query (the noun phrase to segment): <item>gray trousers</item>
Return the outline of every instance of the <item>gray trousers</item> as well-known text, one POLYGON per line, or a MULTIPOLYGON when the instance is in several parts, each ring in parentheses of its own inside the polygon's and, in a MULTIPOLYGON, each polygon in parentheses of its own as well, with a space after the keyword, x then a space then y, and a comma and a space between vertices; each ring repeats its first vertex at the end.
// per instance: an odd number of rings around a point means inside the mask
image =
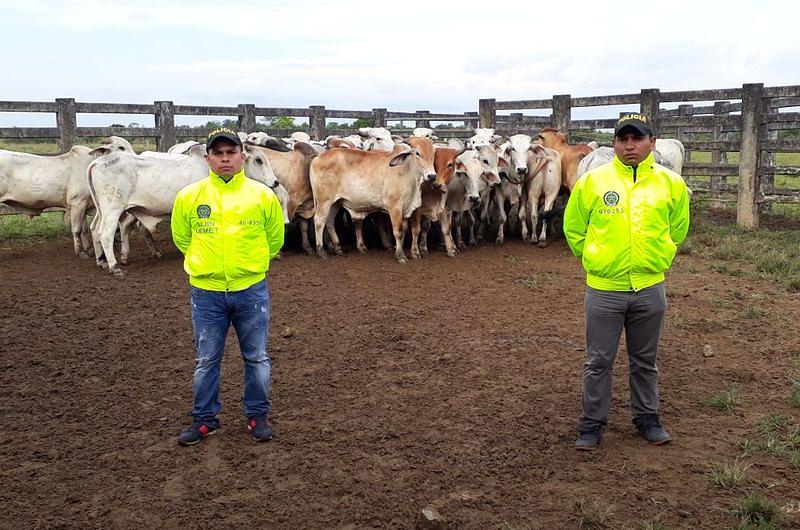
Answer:
POLYGON ((623 327, 626 333, 626 342, 629 358, 630 405, 634 415, 658 414, 659 400, 657 385, 658 371, 656 360, 662 326, 667 305, 664 286, 663 282, 637 292, 600 291, 587 286, 585 293, 586 360, 583 371, 582 390, 582 413, 579 423, 579 431, 589 430, 607 423, 612 397, 612 370, 623 327))

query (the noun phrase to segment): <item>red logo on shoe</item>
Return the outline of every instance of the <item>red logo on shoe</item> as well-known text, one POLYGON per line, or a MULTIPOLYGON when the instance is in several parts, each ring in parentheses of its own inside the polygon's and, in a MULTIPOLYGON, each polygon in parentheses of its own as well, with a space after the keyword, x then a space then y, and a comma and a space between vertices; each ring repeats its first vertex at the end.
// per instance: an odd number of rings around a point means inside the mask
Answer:
POLYGON ((198 429, 199 431, 203 436, 203 437, 207 436, 210 431, 210 429, 209 427, 205 425, 201 425, 198 429))

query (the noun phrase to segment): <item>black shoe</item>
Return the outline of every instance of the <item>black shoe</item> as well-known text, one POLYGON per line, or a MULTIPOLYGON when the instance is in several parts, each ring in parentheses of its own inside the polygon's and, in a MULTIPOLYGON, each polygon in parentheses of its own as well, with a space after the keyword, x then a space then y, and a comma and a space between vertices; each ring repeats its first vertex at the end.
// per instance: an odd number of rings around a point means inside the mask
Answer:
POLYGON ((273 430, 271 424, 268 419, 266 414, 260 416, 256 416, 248 418, 247 427, 255 441, 260 442, 265 442, 271 440, 273 437, 273 430))
POLYGON ((574 444, 575 450, 589 451, 593 451, 597 449, 602 438, 603 426, 598 426, 593 429, 585 430, 581 430, 579 433, 579 437, 574 444))
POLYGON ((658 446, 666 444, 672 441, 671 437, 662 427, 659 421, 658 415, 654 414, 635 416, 633 422, 637 429, 639 435, 645 438, 650 444, 658 446))
POLYGON ((218 421, 206 422, 207 423, 196 421, 189 427, 182 431, 178 438, 178 441, 180 445, 188 446, 197 444, 205 438, 213 434, 215 434, 219 426, 218 421))

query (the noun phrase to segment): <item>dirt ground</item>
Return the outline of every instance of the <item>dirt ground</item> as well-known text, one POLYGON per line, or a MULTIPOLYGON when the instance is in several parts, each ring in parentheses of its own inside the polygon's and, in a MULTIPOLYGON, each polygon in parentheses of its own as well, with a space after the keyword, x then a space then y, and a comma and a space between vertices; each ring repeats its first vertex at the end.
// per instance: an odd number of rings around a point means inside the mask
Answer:
POLYGON ((670 305, 660 353, 662 418, 675 443, 656 449, 635 436, 628 408, 627 364, 623 348, 617 362, 613 414, 600 451, 590 455, 573 450, 583 356, 583 273, 560 238, 545 250, 512 241, 503 246, 481 245, 454 259, 435 252, 428 258, 402 267, 383 251, 322 261, 290 250, 270 271, 272 306, 270 349, 273 362, 273 419, 278 435, 271 443, 256 445, 245 432, 241 406, 242 364, 232 330, 223 366, 221 431, 194 448, 178 447, 175 437, 188 421, 194 358, 187 285, 178 253, 161 232, 162 259, 150 258, 137 236, 125 279, 117 279, 73 255, 69 239, 35 244, 0 244, 0 398, 3 528, 76 527, 119 527, 414 528, 424 508, 434 506, 450 528, 574 528, 603 512, 609 528, 635 528, 643 520, 659 519, 668 528, 730 528, 738 522, 731 512, 750 490, 759 492, 783 508, 785 525, 797 524, 793 506, 800 510, 800 471, 786 459, 757 452, 744 460, 752 466, 749 486, 736 489, 715 488, 708 476, 710 465, 735 459, 740 440, 757 437, 754 425, 769 414, 781 414, 796 423, 800 409, 790 403, 788 377, 800 352, 800 298, 779 285, 714 273, 702 259, 680 255, 666 284, 670 305), (728 414, 708 406, 704 401, 731 384, 739 385, 742 403, 728 414), (747 307, 761 307, 761 315, 746 312, 747 307))

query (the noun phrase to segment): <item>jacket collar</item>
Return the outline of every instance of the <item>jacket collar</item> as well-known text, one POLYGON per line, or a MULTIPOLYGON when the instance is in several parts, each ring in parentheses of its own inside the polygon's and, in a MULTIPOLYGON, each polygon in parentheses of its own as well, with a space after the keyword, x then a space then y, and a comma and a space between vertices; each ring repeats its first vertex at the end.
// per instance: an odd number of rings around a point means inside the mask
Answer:
MULTIPOLYGON (((650 152, 647 157, 640 162, 636 169, 636 180, 638 180, 652 174, 655 163, 653 152, 650 152)), ((615 168, 620 175, 633 179, 634 169, 633 167, 626 165, 615 155, 613 161, 615 168)))
POLYGON ((231 190, 239 187, 245 179, 244 168, 237 173, 226 183, 222 177, 209 170, 209 178, 212 184, 220 188, 227 190, 231 190))

